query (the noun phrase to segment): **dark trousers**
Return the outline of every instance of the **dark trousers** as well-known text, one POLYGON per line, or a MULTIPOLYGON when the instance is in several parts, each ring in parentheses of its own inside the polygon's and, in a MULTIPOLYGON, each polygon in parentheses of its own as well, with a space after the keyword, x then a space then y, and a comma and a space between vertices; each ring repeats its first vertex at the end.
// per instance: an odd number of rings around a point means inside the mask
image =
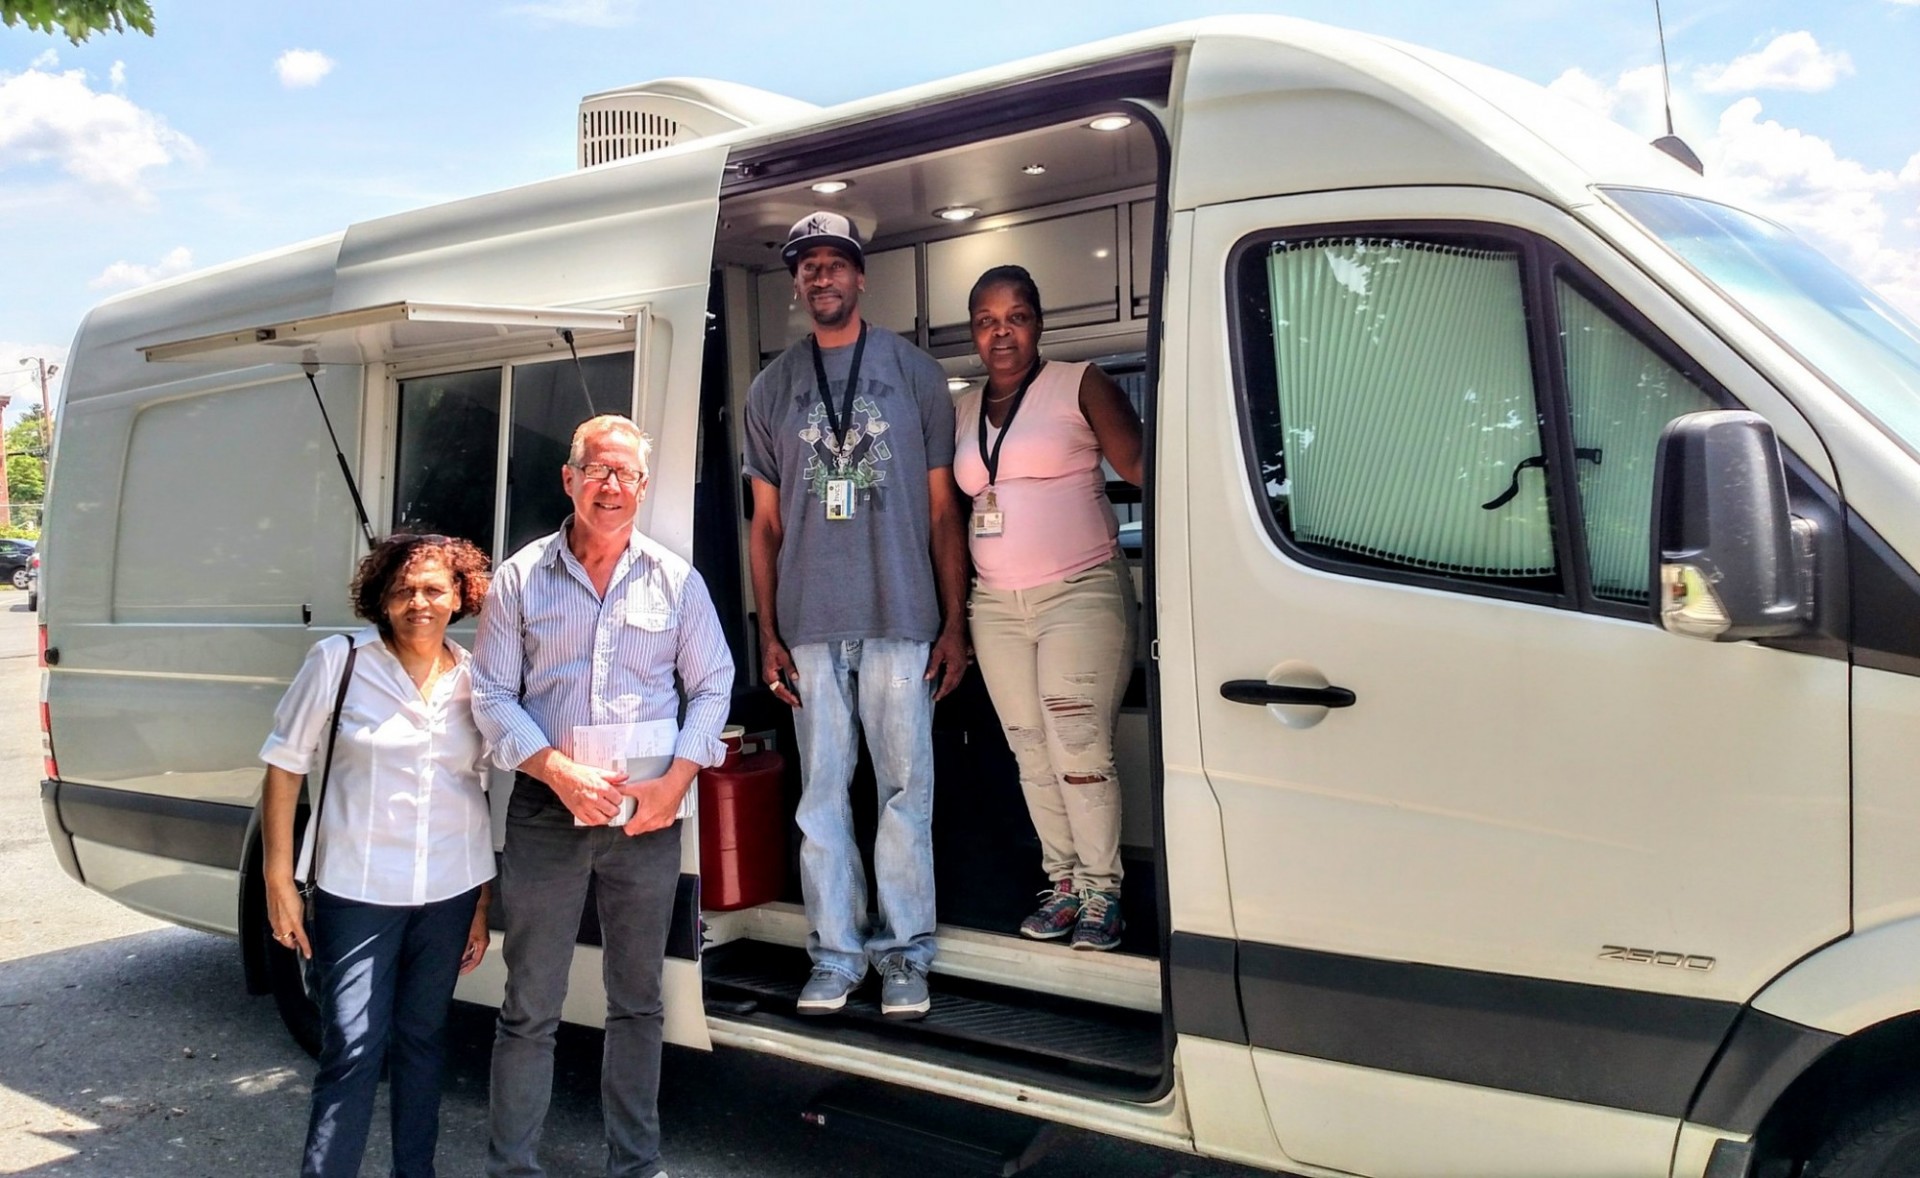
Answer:
POLYGON ((570 816, 544 784, 522 777, 510 805, 500 884, 508 977, 491 1063, 487 1174, 493 1178, 530 1178, 544 1173, 536 1156, 552 1089, 554 1047, 590 875, 594 880, 602 939, 602 973, 607 1005, 601 1071, 601 1096, 610 1178, 650 1178, 659 1173, 660 1132, 657 1106, 663 1033, 662 970, 680 863, 680 824, 631 838, 616 827, 573 827, 570 816))
POLYGON ((321 1007, 323 1034, 301 1174, 306 1178, 350 1178, 359 1174, 383 1060, 389 1062, 393 1173, 397 1178, 431 1178, 434 1172, 447 1011, 479 895, 478 887, 458 896, 417 907, 366 904, 319 892, 309 933, 314 953, 307 965, 309 988, 321 1007))

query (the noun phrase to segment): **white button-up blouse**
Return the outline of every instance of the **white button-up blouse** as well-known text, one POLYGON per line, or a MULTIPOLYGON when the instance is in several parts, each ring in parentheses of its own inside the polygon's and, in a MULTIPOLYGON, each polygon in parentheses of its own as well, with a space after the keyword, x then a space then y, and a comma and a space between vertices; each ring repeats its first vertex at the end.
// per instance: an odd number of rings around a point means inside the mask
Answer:
MULTIPOLYGON (((492 878, 495 872, 486 789, 485 744, 472 718, 471 660, 468 652, 449 640, 457 664, 425 699, 372 626, 351 636, 358 653, 344 703, 318 834, 318 886, 333 895, 370 904, 415 906, 454 897, 492 878)), ((276 709, 274 726, 260 754, 264 761, 292 773, 309 775, 308 802, 318 798, 328 727, 346 657, 346 644, 332 637, 315 643, 276 709)), ((304 880, 315 850, 315 824, 309 823, 296 868, 296 877, 304 880)))

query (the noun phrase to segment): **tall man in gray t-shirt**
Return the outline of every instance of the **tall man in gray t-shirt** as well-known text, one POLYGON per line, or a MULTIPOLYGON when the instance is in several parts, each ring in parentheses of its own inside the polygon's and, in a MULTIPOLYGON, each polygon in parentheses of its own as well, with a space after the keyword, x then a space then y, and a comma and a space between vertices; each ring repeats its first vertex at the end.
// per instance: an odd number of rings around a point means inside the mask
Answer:
POLYGON ((816 212, 794 226, 783 254, 815 328, 756 377, 746 402, 746 467, 753 493, 750 551, 765 682, 794 710, 803 784, 796 820, 802 832, 801 869, 813 969, 797 1004, 802 1015, 839 1011, 872 964, 880 972, 882 1014, 915 1019, 930 1009, 926 977, 936 949, 931 823, 933 794, 932 707, 959 683, 967 663, 965 628, 966 548, 959 492, 951 476, 955 416, 940 366, 895 334, 864 322, 857 309, 864 286, 864 253, 851 223, 838 213, 816 212), (879 919, 870 928, 865 868, 854 837, 849 790, 863 731, 875 772, 879 807, 874 857, 879 919))

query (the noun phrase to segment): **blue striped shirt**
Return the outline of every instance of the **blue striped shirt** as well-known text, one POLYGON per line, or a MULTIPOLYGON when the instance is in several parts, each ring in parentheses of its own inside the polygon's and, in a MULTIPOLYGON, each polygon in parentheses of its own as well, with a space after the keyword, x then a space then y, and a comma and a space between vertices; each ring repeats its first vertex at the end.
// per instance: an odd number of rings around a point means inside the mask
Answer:
POLYGON ((575 726, 680 718, 676 671, 688 697, 674 753, 704 767, 720 764, 725 751, 719 735, 729 713, 734 663, 703 578, 683 559, 635 530, 602 599, 568 544, 563 530, 527 545, 497 568, 479 623, 472 663, 474 717, 503 769, 514 769, 548 745, 571 756, 575 726))

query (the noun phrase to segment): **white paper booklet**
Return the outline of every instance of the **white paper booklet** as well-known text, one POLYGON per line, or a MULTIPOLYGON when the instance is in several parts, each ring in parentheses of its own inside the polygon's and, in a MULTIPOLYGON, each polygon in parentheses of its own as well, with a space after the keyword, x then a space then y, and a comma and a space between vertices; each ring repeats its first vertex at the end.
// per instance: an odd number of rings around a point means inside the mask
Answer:
MULTIPOLYGON (((573 731, 573 759, 581 763, 616 772, 625 771, 629 784, 660 777, 672 764, 678 733, 677 723, 671 718, 653 721, 576 726, 573 731)), ((607 825, 623 825, 632 818, 637 807, 637 800, 623 796, 621 808, 607 825)), ((698 789, 689 787, 675 818, 684 819, 694 817, 698 789)), ((575 817, 575 825, 587 825, 575 817)))

